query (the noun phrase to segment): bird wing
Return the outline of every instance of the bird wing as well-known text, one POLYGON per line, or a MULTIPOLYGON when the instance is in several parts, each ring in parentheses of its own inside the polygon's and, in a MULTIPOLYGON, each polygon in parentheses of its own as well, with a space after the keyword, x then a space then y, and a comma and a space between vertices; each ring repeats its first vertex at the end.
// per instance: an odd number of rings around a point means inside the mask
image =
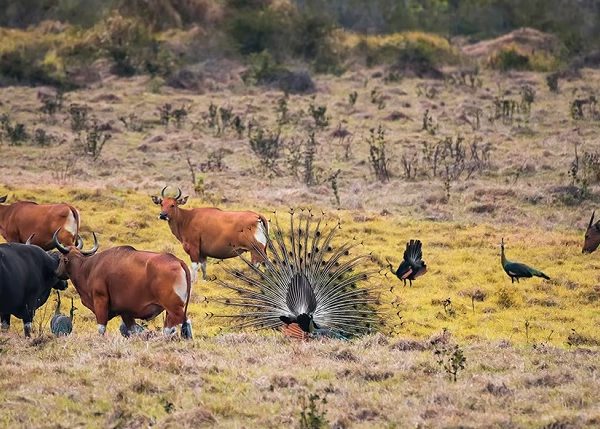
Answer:
POLYGON ((315 293, 308 279, 304 273, 296 273, 292 276, 286 296, 286 304, 293 315, 297 316, 300 314, 312 314, 316 309, 317 305, 317 301, 315 293))
POLYGON ((281 329, 282 333, 286 336, 296 339, 300 340, 304 340, 308 339, 308 334, 303 331, 299 326, 298 324, 294 323, 291 324, 282 326, 281 329))
POLYGON ((505 270, 509 276, 524 277, 532 277, 532 269, 528 266, 524 264, 516 262, 509 262, 504 265, 505 270))

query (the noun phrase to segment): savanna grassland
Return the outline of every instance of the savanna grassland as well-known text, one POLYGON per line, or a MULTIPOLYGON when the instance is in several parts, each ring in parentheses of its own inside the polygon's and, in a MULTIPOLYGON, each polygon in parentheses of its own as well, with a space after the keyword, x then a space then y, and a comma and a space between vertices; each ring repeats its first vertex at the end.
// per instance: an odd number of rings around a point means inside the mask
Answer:
MULTIPOLYGON (((444 70, 446 79, 402 78, 381 67, 354 67, 339 76, 314 76, 315 92, 305 95, 287 95, 269 87, 246 85, 240 77, 244 70, 235 62, 220 62, 205 76, 202 91, 175 89, 150 77, 106 78, 88 88, 67 92, 55 113, 41 110, 55 95, 54 89, 11 86, 0 88, 0 112, 8 113, 0 150, 1 194, 9 194, 9 201, 70 202, 81 211, 82 233, 89 246, 91 230, 97 232, 102 249, 125 243, 144 250, 167 251, 189 261, 150 200, 164 186, 181 187, 191 207, 215 205, 225 209, 253 209, 285 224, 289 208, 308 209, 341 226, 336 243, 355 239, 359 250, 370 254, 381 271, 368 281, 378 290, 383 325, 374 334, 351 341, 291 342, 274 333, 237 332, 223 316, 233 312, 214 301, 226 293, 212 280, 195 283, 189 311, 196 337, 192 342, 170 341, 152 333, 162 326, 161 316, 149 324, 150 333, 142 338, 121 339, 116 319, 109 323, 107 336, 97 337, 95 316, 79 302, 73 286, 63 295, 76 298, 75 334, 67 338, 50 338, 48 324, 55 305, 52 297, 36 314, 36 337, 22 339, 21 324, 14 320, 10 333, 0 335, 0 424, 5 427, 297 427, 315 394, 313 418, 336 427, 599 427, 600 411, 597 395, 600 388, 600 260, 597 254, 581 255, 583 231, 598 200, 600 123, 593 108, 585 104, 582 118, 571 111, 572 101, 599 94, 600 71, 584 68, 579 76, 561 80, 558 92, 549 90, 544 72, 471 71, 472 81, 460 81, 457 69, 444 70), (387 271, 386 258, 398 264, 408 239, 422 239, 428 274, 406 287, 387 271), (509 259, 525 262, 547 273, 553 280, 530 279, 513 285, 500 266, 499 243, 504 238, 509 259), (458 349, 466 359, 453 382, 445 365, 458 349), (29 137, 14 135, 18 123, 23 124, 29 137)), ((209 260, 208 276, 224 277, 222 265, 209 260)))

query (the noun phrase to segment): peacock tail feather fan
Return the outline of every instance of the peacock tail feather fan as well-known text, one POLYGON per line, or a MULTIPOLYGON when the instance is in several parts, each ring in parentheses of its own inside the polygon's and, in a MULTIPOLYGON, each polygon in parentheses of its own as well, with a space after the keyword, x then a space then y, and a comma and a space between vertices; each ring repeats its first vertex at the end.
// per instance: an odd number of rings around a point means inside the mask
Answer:
POLYGON ((372 260, 370 254, 355 254, 355 250, 362 245, 354 239, 339 246, 334 246, 334 239, 341 226, 339 221, 332 225, 326 223, 323 216, 314 216, 311 211, 303 211, 296 215, 292 209, 290 213, 289 230, 283 230, 276 216, 270 223, 270 236, 267 240, 266 251, 257 248, 265 262, 262 267, 255 266, 242 255, 245 269, 238 269, 225 265, 225 271, 232 279, 228 281, 217 279, 219 285, 234 292, 233 297, 220 301, 225 304, 242 309, 237 315, 223 316, 237 319, 237 328, 280 328, 295 322, 308 334, 349 337, 375 331, 380 320, 375 306, 377 301, 375 289, 365 285, 371 275, 379 271, 378 267, 371 268, 366 264, 372 260))

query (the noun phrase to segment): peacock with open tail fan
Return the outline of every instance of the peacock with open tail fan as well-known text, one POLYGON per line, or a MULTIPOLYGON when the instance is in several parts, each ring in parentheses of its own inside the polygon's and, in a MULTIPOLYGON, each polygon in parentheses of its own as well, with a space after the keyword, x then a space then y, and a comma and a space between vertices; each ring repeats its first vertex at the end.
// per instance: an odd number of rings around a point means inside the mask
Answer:
POLYGON ((360 244, 354 240, 333 248, 333 239, 341 226, 338 221, 333 227, 327 225, 323 218, 314 216, 310 211, 296 215, 292 209, 290 213, 290 228, 288 233, 280 227, 277 217, 271 226, 272 236, 268 238, 266 250, 257 249, 265 259, 262 267, 254 265, 247 258, 241 257, 248 269, 242 270, 226 266, 225 271, 238 282, 216 279, 218 284, 236 293, 236 297, 220 300, 225 304, 243 309, 239 314, 224 316, 238 319, 237 327, 261 329, 268 328, 281 329, 286 336, 304 339, 318 337, 346 338, 373 331, 379 321, 375 305, 377 301, 373 288, 357 284, 367 281, 370 275, 379 272, 377 268, 362 267, 372 258, 370 254, 353 254, 353 250, 360 244))

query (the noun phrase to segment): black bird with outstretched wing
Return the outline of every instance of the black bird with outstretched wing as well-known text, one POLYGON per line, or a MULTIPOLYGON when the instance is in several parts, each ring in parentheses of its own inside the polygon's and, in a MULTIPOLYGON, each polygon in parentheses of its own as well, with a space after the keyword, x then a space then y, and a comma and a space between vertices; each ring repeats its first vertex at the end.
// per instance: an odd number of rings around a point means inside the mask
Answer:
POLYGON ((398 269, 394 271, 393 267, 389 261, 390 271, 406 284, 407 279, 412 287, 412 281, 426 273, 427 267, 422 258, 422 242, 419 240, 415 240, 411 239, 407 244, 403 257, 403 261, 399 265, 398 269))

